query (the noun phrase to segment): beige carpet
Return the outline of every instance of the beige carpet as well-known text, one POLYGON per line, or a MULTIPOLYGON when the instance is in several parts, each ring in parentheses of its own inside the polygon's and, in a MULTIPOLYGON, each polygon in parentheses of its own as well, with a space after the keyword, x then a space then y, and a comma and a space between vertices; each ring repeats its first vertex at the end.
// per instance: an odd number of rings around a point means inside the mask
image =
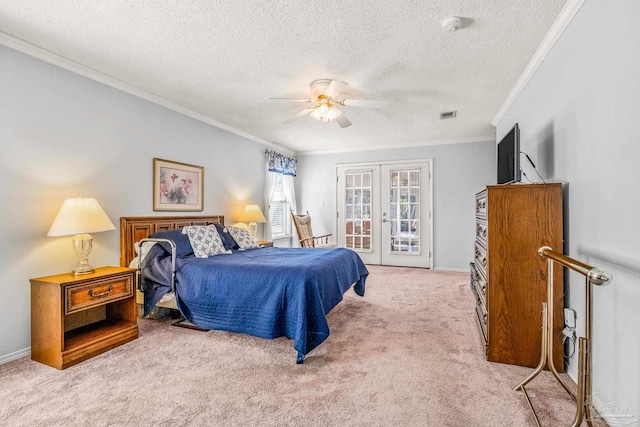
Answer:
MULTIPOLYGON (((163 321, 139 320, 140 338, 61 372, 24 358, 0 366, 0 423, 4 426, 445 426, 536 426, 521 393, 511 389, 532 370, 526 368, 490 363, 484 359, 474 319, 473 302, 467 274, 416 269, 371 266, 365 298, 360 298, 349 290, 342 302, 329 314, 331 335, 316 356, 308 357, 304 365, 296 365, 292 342, 287 339, 265 340, 243 335, 212 331, 204 332, 174 327, 163 321)), ((549 426, 570 425, 576 407, 563 389, 546 372, 529 386, 544 424, 549 426)))

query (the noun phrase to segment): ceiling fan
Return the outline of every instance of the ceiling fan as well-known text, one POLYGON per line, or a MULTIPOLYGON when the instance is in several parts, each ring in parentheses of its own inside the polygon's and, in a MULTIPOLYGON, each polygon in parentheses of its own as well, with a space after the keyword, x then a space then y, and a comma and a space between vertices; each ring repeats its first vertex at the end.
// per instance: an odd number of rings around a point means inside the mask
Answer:
POLYGON ((382 103, 379 101, 357 100, 348 100, 343 98, 339 98, 340 93, 348 84, 339 80, 327 79, 320 79, 312 82, 310 88, 313 98, 267 98, 270 100, 280 100, 312 104, 313 105, 301 111, 294 116, 282 123, 288 124, 304 116, 308 115, 317 120, 324 122, 328 122, 335 121, 342 128, 346 128, 352 124, 341 110, 336 106, 379 107, 382 103))

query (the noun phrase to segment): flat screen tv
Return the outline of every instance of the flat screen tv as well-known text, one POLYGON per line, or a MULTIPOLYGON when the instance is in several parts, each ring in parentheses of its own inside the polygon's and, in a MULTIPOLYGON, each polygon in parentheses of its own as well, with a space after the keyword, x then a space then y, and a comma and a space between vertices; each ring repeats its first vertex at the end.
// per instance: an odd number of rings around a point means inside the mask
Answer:
POLYGON ((497 146, 497 184, 505 184, 521 182, 521 174, 519 158, 520 158, 520 134, 517 122, 514 126, 500 141, 497 146))

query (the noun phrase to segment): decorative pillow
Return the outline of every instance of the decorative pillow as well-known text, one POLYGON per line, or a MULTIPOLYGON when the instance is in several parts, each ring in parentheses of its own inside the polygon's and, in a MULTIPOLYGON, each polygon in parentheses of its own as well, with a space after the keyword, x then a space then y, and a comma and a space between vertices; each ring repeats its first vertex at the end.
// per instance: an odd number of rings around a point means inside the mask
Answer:
MULTIPOLYGON (((188 236, 183 234, 182 229, 172 229, 174 230, 169 230, 155 233, 150 235, 149 238, 161 238, 171 240, 175 243, 176 247, 176 255, 179 257, 183 257, 193 255, 194 251, 190 242, 188 236)), ((171 248, 163 244, 162 247, 169 252, 171 252, 171 248)))
POLYGON ((183 228, 182 233, 186 233, 193 248, 194 253, 197 258, 205 258, 212 256, 231 253, 231 251, 225 249, 219 234, 215 226, 213 225, 206 226, 187 226, 183 228))
POLYGON ((250 234, 247 230, 237 227, 226 227, 229 232, 241 250, 242 249, 247 249, 258 248, 259 246, 254 238, 250 234))
POLYGON ((214 224, 220 236, 224 246, 228 250, 240 248, 239 247, 236 242, 228 231, 227 228, 219 224, 214 224))

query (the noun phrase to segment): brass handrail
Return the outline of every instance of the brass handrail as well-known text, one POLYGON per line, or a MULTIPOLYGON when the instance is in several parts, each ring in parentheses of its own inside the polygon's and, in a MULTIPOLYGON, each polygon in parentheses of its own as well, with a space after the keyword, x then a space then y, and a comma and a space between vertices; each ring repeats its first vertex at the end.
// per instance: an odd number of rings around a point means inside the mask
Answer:
POLYGON ((588 425, 592 426, 592 352, 591 338, 592 330, 592 311, 593 307, 592 294, 593 285, 608 285, 612 279, 612 275, 604 270, 592 267, 558 252, 547 246, 542 246, 538 251, 539 256, 548 260, 547 287, 547 302, 542 302, 542 329, 541 358, 539 364, 532 373, 513 389, 522 391, 532 411, 537 425, 541 426, 540 422, 525 387, 533 379, 547 366, 554 376, 571 396, 576 400, 577 408, 572 427, 576 427, 580 425, 585 417, 588 425), (578 342, 579 350, 579 356, 577 396, 561 378, 554 364, 553 357, 553 315, 554 311, 553 278, 553 262, 557 262, 563 266, 580 273, 586 277, 585 320, 585 337, 580 337, 578 342))
POLYGON ((590 266, 565 255, 554 251, 549 246, 544 246, 538 249, 538 254, 544 258, 549 258, 563 265, 564 266, 591 278, 591 282, 595 285, 608 285, 612 279, 611 274, 598 268, 590 266))

